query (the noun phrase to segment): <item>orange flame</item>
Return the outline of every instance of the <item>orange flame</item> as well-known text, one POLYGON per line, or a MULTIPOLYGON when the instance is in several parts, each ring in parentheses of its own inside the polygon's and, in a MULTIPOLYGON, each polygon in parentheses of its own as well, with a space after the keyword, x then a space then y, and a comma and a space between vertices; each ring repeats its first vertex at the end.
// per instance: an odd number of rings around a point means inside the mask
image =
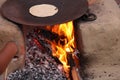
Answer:
POLYGON ((69 72, 69 70, 70 66, 68 65, 67 54, 74 51, 75 46, 74 43, 74 34, 73 30, 74 32, 73 27, 73 22, 71 21, 69 22, 58 25, 54 25, 52 28, 52 32, 57 33, 59 36, 60 37, 58 41, 56 43, 55 40, 52 44, 53 56, 57 57, 61 62, 63 64, 64 70, 65 72, 69 72))

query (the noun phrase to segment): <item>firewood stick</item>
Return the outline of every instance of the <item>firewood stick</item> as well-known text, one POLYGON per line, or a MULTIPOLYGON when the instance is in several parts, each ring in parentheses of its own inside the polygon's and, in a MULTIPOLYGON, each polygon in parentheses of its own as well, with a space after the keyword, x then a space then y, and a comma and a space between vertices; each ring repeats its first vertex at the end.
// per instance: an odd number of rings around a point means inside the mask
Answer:
POLYGON ((78 55, 77 57, 78 51, 75 51, 72 55, 73 59, 75 63, 75 67, 72 68, 72 74, 73 80, 82 80, 80 73, 80 66, 79 62, 80 64, 79 60, 78 55))
POLYGON ((72 75, 73 80, 82 80, 81 76, 80 75, 79 69, 76 67, 72 67, 71 73, 72 75))
POLYGON ((76 54, 77 54, 76 50, 75 52, 69 54, 68 52, 68 62, 70 66, 70 77, 72 77, 71 80, 82 80, 81 76, 80 75, 80 68, 79 59, 76 54))
POLYGON ((42 36, 51 42, 54 42, 55 40, 56 44, 60 44, 59 43, 62 45, 65 45, 66 40, 67 42, 67 37, 63 35, 60 35, 54 32, 52 32, 48 30, 41 29, 41 30, 35 32, 39 32, 37 33, 42 36))
POLYGON ((60 36, 56 33, 52 32, 48 30, 41 29, 38 33, 42 36, 51 41, 55 40, 59 40, 60 36))
POLYGON ((4 80, 8 79, 7 78, 8 72, 8 67, 7 67, 4 74, 4 78, 3 76, 4 80))
POLYGON ((82 80, 80 73, 80 66, 78 57, 74 54, 72 54, 73 59, 75 64, 75 66, 73 66, 71 72, 73 80, 82 80))

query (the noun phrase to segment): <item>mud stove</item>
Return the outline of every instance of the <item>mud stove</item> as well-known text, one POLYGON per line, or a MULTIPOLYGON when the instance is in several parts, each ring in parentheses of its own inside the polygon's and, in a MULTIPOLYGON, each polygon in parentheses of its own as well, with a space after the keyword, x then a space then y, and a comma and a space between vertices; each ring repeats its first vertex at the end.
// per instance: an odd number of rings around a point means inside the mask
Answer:
POLYGON ((78 25, 77 26, 78 21, 82 20, 83 21, 89 21, 93 20, 97 17, 96 16, 87 12, 88 8, 88 4, 86 0, 74 0, 75 4, 74 5, 72 0, 66 1, 62 0, 58 1, 54 0, 39 0, 35 1, 29 0, 10 0, 6 1, 2 7, 2 13, 4 17, 18 24, 22 29, 22 30, 26 44, 26 49, 25 66, 24 68, 16 71, 12 73, 8 76, 7 80, 15 79, 16 80, 18 79, 23 80, 74 80, 83 80, 82 77, 82 72, 80 64, 81 62, 80 57, 83 52, 82 39, 81 34, 79 34, 78 25))

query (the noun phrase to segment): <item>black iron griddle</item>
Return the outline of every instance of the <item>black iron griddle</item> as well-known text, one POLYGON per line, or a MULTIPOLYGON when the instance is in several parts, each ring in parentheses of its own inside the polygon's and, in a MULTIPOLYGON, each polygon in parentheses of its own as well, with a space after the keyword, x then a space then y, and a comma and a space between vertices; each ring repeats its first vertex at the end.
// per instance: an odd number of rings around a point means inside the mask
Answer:
POLYGON ((16 22, 20 24, 35 26, 40 26, 53 25, 62 23, 77 19, 78 18, 82 16, 84 14, 85 14, 88 8, 88 5, 87 0, 7 0, 2 6, 1 8, 3 16, 12 21, 16 22), (29 9, 30 7, 35 5, 39 5, 40 4, 51 4, 57 6, 59 10, 58 13, 52 16, 46 17, 36 17, 32 15, 29 13, 29 9))

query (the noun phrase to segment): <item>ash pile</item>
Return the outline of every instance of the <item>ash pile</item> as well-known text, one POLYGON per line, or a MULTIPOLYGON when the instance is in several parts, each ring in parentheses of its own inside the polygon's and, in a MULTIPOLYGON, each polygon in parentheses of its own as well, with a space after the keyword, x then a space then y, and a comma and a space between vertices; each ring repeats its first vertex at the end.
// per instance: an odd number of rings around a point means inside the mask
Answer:
POLYGON ((60 64, 56 59, 52 57, 52 51, 51 46, 49 42, 49 41, 46 40, 45 37, 44 37, 39 34, 40 30, 36 28, 35 29, 28 33, 26 37, 26 51, 27 49, 25 60, 25 65, 22 69, 16 70, 16 71, 9 74, 7 78, 7 80, 67 80, 67 79, 64 72, 62 68, 62 66, 60 66, 60 64))

